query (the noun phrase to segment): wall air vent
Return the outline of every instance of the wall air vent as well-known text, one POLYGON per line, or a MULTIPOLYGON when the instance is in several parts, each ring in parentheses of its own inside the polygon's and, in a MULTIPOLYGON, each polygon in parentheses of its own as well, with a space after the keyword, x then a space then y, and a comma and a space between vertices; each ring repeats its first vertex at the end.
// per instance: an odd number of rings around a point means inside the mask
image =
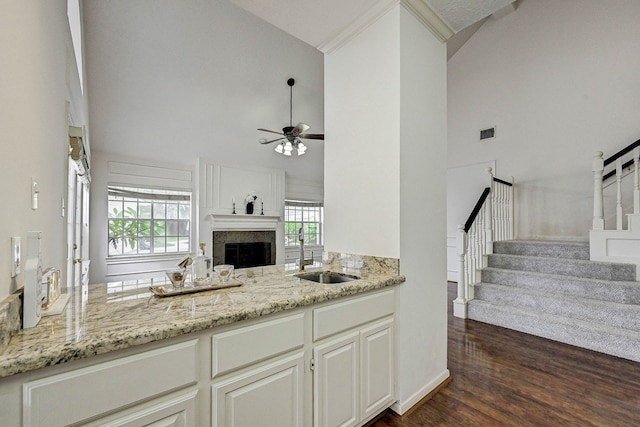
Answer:
POLYGON ((480 139, 481 141, 486 139, 495 138, 495 132, 496 128, 495 127, 491 127, 493 128, 484 129, 480 131, 480 139))

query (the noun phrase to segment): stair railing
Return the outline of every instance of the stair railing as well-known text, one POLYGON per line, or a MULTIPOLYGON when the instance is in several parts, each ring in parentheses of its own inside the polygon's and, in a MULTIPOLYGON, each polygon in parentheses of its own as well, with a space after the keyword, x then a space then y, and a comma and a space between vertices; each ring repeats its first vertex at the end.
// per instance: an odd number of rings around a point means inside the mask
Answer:
POLYGON ((467 318, 467 303, 474 298, 472 286, 480 281, 479 270, 487 265, 487 255, 493 253, 493 242, 513 239, 514 233, 514 203, 513 176, 510 183, 494 177, 491 167, 486 169, 489 176, 489 186, 484 189, 465 224, 458 225, 457 242, 457 250, 459 269, 457 296, 453 304, 455 317, 467 318))
MULTIPOLYGON (((594 206, 593 213, 592 230, 597 231, 605 230, 603 189, 604 189, 606 181, 615 176, 616 194, 616 219, 615 230, 623 230, 623 210, 622 183, 623 179, 632 174, 633 178, 633 214, 640 214, 640 173, 639 169, 640 151, 640 140, 636 141, 605 160, 602 151, 595 151, 592 163, 592 168, 594 183, 594 206), (614 168, 605 174, 605 168, 613 163, 614 168), (623 158, 630 156, 632 158, 623 163, 623 158)), ((629 223, 628 227, 631 228, 629 223)))

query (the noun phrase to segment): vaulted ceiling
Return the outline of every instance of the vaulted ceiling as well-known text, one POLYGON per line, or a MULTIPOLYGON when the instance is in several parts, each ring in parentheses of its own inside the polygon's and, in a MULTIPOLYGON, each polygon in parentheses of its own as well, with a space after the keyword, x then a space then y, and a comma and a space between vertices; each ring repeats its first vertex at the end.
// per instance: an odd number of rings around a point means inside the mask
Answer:
MULTIPOLYGON (((230 0, 234 3, 264 20, 303 41, 319 49, 326 45, 360 17, 375 8, 380 8, 401 2, 417 4, 428 7, 441 17, 448 26, 451 34, 458 33, 495 13, 502 14, 504 10, 513 9, 514 0, 347 0, 271 0, 267 2, 263 0, 230 0)), ((466 37, 463 31, 458 39, 466 37)), ((461 42, 457 39, 456 44, 461 42)))

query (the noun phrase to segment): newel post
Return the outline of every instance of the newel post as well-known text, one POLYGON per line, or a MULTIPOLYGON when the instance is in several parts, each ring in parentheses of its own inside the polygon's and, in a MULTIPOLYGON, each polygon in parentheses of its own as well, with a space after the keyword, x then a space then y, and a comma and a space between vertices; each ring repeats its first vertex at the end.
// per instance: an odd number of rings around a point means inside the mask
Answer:
MULTIPOLYGON (((488 167, 486 170, 489 176, 489 186, 490 190, 488 198, 485 202, 486 215, 485 216, 485 242, 484 255, 488 255, 493 253, 493 208, 495 200, 494 187, 494 176, 492 172, 492 168, 488 167)), ((483 267, 486 266, 485 260, 483 260, 483 267)))
POLYGON ((466 280, 467 276, 465 265, 465 259, 467 248, 467 242, 466 233, 464 229, 464 225, 459 225, 457 233, 456 245, 459 267, 457 290, 457 297, 453 302, 453 312, 455 317, 463 318, 467 318, 467 309, 468 293, 466 280))
POLYGON ((592 230, 604 230, 604 217, 603 194, 603 173, 604 167, 603 152, 599 151, 595 151, 592 163, 592 170, 594 178, 594 204, 592 230))

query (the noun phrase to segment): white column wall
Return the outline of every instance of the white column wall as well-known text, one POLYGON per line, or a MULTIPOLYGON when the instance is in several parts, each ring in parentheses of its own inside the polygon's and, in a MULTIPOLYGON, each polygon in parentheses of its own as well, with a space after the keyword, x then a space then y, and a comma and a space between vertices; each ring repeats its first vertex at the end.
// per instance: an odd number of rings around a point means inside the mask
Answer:
POLYGON ((401 271, 408 279, 399 288, 398 340, 398 382, 399 402, 393 409, 403 413, 449 376, 446 366, 446 184, 446 48, 400 4, 335 52, 325 55, 325 125, 327 132, 325 143, 325 249, 331 251, 400 258, 401 271))
POLYGON ((400 90, 399 9, 396 8, 337 51, 325 56, 325 158, 324 169, 325 201, 325 250, 396 258, 400 256, 399 194, 400 90))
POLYGON ((446 158, 447 154, 446 67, 446 46, 436 38, 406 10, 401 8, 401 38, 400 79, 401 85, 400 202, 400 261, 401 273, 407 277, 407 282, 399 288, 398 334, 399 400, 398 410, 403 413, 449 376, 447 368, 447 293, 446 260, 446 158))

